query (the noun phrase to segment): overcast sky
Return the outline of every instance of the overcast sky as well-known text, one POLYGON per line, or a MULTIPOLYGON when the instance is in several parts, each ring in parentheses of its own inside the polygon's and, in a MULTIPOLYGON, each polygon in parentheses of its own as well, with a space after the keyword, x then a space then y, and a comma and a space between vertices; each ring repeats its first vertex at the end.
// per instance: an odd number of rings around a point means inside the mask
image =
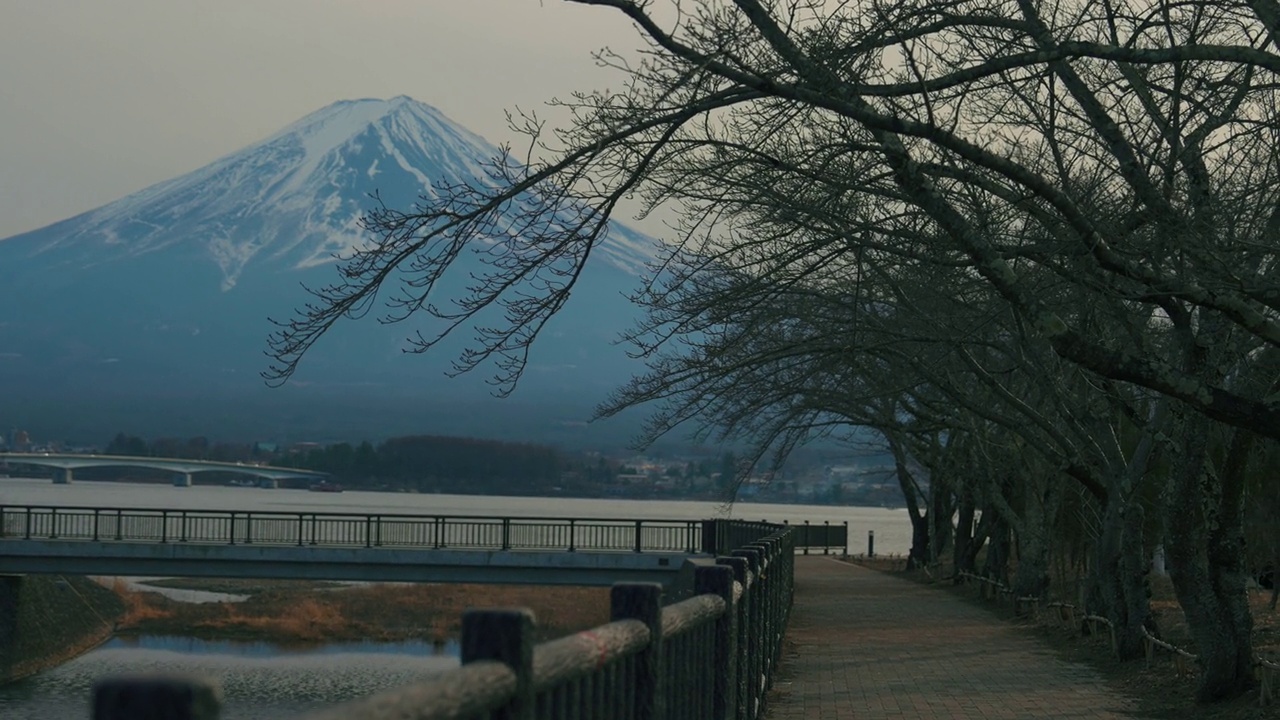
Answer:
POLYGON ((511 139, 502 112, 514 106, 536 108, 553 96, 618 84, 616 75, 596 67, 589 53, 606 46, 625 53, 641 43, 627 20, 614 10, 570 5, 552 0, 139 0, 0 0, 0 238, 49 224, 191 170, 267 136, 304 115, 339 99, 408 95, 439 108, 456 121, 496 143, 511 139))

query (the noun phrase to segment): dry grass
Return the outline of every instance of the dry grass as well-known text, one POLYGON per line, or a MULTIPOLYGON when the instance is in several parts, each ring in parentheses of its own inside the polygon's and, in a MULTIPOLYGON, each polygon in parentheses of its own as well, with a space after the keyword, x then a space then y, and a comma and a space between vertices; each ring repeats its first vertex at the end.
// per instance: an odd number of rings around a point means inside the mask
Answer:
POLYGON ((337 588, 299 584, 286 587, 275 585, 253 594, 245 602, 191 604, 172 601, 157 593, 129 591, 118 582, 115 587, 130 608, 120 628, 138 634, 193 634, 199 636, 293 642, 319 642, 370 639, 391 641, 413 639, 441 641, 458 636, 461 612, 470 607, 528 607, 534 611, 541 638, 555 637, 608 622, 608 588, 478 585, 379 584, 337 588))
POLYGON ((124 629, 133 628, 148 622, 164 621, 172 618, 174 614, 172 610, 155 601, 153 594, 129 589, 123 580, 116 578, 113 582, 111 588, 123 601, 125 605, 125 611, 117 622, 118 629, 124 629))

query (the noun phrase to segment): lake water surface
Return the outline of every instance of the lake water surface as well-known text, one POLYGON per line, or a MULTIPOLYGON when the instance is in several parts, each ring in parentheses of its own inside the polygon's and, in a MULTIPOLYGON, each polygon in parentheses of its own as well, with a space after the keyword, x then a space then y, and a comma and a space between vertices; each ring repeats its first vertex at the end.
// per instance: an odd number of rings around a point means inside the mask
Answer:
MULTIPOLYGON (((224 720, 276 718, 398 686, 457 665, 457 647, 422 643, 346 643, 299 649, 263 643, 208 642, 186 637, 115 638, 103 646, 57 668, 0 689, 0 718, 7 720, 87 719, 92 684, 103 675, 163 670, 206 674, 221 681, 225 695, 224 720)), ((685 520, 724 517, 802 523, 850 523, 851 552, 865 552, 867 531, 875 531, 877 553, 904 554, 910 545, 910 523, 905 511, 870 508, 740 503, 727 507, 712 502, 508 497, 362 492, 325 493, 234 487, 153 485, 89 482, 55 485, 47 480, 0 478, 0 504, 253 511, 436 514, 685 520)))

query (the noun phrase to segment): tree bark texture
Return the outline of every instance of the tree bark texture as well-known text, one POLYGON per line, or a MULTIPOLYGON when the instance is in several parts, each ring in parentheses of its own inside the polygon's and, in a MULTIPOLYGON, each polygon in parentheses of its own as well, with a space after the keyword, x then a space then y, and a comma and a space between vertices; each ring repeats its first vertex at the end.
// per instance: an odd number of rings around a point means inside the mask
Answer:
POLYGON ((1104 509, 1101 531, 1096 546, 1090 581, 1089 610, 1108 618, 1115 627, 1118 658, 1124 661, 1143 657, 1142 629, 1149 624, 1150 610, 1146 582, 1148 569, 1143 544, 1142 530, 1144 513, 1139 503, 1124 500, 1121 493, 1111 493, 1104 509))
MULTIPOLYGON (((1202 416, 1187 414, 1181 420, 1180 444, 1184 452, 1180 466, 1171 473, 1166 494, 1166 543, 1170 574, 1199 656, 1200 674, 1196 694, 1200 702, 1211 702, 1237 696, 1252 687, 1252 619, 1248 608, 1243 569, 1244 550, 1240 491, 1233 485, 1233 457, 1248 450, 1247 439, 1232 440, 1222 475, 1216 479, 1209 455, 1210 422, 1202 416)), ((1235 460, 1244 464, 1244 457, 1235 460)))

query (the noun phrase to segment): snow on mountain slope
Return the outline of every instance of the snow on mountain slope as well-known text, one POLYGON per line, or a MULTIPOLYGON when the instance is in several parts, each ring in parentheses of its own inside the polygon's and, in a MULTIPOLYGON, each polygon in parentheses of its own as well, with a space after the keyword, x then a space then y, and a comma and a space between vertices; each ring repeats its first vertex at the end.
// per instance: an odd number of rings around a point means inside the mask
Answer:
MULTIPOLYGON (((275 422, 319 421, 316 411, 298 412, 290 397, 310 408, 390 397, 418 411, 440 406, 440 418, 457 417, 460 403, 509 415, 511 410, 490 408, 484 369, 471 379, 447 380, 442 376, 471 333, 427 356, 405 356, 404 337, 431 326, 428 318, 384 327, 372 319, 340 323, 307 355, 290 394, 261 395, 268 317, 284 318, 309 298, 299 285, 320 286, 334 281, 333 256, 370 240, 358 223, 377 192, 390 207, 408 209, 436 183, 483 182, 482 166, 498 149, 425 104, 399 96, 389 100, 344 100, 312 113, 266 139, 194 171, 55 224, 0 241, 0 309, 0 391, 11 404, 65 417, 68 408, 90 404, 102 418, 157 413, 159 408, 219 408, 228 422, 245 422, 236 409, 248 400, 283 413, 275 422), (205 400, 191 404, 197 389, 205 400)), ((638 369, 613 342, 639 312, 624 297, 653 255, 653 239, 616 222, 572 298, 534 348, 520 395, 573 401, 576 423, 605 393, 638 369)), ((458 293, 478 261, 468 257, 442 293, 458 293)), ((483 426, 488 416, 476 408, 474 422, 483 426)))
MULTIPOLYGON (((359 226, 360 216, 372 206, 375 191, 392 207, 408 208, 421 195, 432 195, 432 182, 484 181, 482 164, 496 155, 498 149, 430 106, 402 96, 387 100, 369 99, 337 102, 307 116, 266 139, 183 176, 153 186, 102 207, 4 242, 35 241, 26 251, 36 255, 67 247, 75 249, 73 263, 88 265, 123 254, 138 256, 182 244, 202 246, 221 272, 221 289, 233 288, 248 265, 263 261, 296 269, 331 263, 334 255, 368 240, 359 226)), ((603 256, 627 272, 637 273, 649 256, 635 232, 619 228, 620 241, 606 244, 603 256)))

